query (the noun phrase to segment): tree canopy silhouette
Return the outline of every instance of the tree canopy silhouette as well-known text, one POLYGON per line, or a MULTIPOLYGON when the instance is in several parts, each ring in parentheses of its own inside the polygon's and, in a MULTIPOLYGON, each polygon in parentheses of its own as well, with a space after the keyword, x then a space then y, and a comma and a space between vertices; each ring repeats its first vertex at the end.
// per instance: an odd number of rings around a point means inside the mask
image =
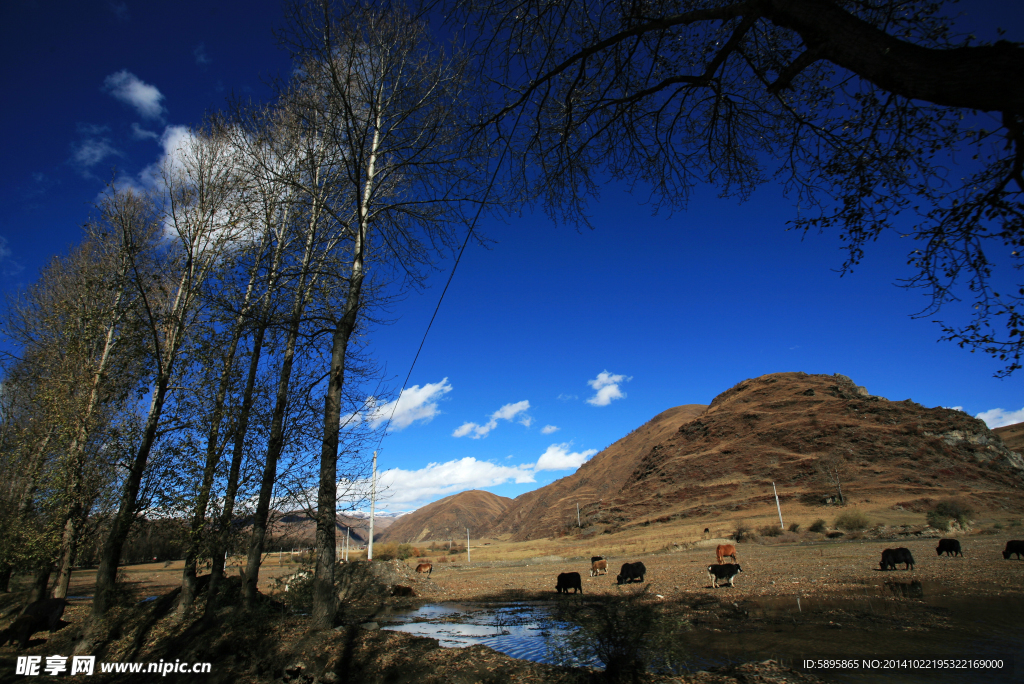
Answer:
POLYGON ((838 231, 846 251, 843 273, 858 265, 868 244, 890 230, 910 239, 907 258, 912 271, 902 285, 926 290, 931 302, 918 316, 933 315, 946 303, 973 297, 973 318, 962 324, 943 324, 944 338, 1004 360, 1002 376, 1021 368, 1024 289, 1018 279, 1010 290, 993 285, 994 268, 1020 269, 1024 228, 1021 203, 1024 187, 1024 47, 1002 39, 990 45, 956 32, 945 1, 899 0, 463 0, 454 14, 477 42, 485 76, 502 100, 479 127, 515 147, 514 188, 523 195, 541 200, 551 215, 586 226, 586 203, 607 175, 650 190, 654 208, 683 209, 697 184, 713 183, 727 195, 745 198, 759 185, 775 179, 797 203, 796 229, 838 231))

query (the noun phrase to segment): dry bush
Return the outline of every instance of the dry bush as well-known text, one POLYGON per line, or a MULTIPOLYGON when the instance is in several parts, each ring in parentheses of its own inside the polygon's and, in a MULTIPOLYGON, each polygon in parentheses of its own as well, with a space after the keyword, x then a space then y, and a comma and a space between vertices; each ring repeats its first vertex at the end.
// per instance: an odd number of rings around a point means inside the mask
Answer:
POLYGON ((792 523, 788 526, 788 530, 789 532, 798 533, 800 529, 800 524, 796 522, 792 523))
POLYGON ((863 512, 854 509, 844 512, 835 518, 834 526, 838 529, 849 531, 857 531, 862 530, 868 527, 870 523, 868 518, 863 512))
POLYGON ((757 531, 760 536, 765 537, 777 537, 783 535, 783 530, 779 527, 774 526, 773 524, 771 524, 760 527, 757 531))
POLYGON ((816 519, 811 525, 808 529, 810 532, 817 533, 825 533, 827 530, 826 520, 822 519, 816 519))

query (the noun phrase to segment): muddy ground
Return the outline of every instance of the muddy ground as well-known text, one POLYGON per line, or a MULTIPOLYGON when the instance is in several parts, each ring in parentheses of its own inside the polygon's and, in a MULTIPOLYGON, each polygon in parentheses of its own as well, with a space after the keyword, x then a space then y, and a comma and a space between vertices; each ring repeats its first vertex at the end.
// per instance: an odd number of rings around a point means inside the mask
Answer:
MULTIPOLYGON (((643 593, 638 599, 652 609, 681 617, 678 638, 687 650, 707 661, 732 663, 716 671, 687 674, 681 677, 647 676, 646 681, 718 682, 905 681, 910 682, 1021 681, 1024 664, 1024 561, 1002 559, 1003 538, 977 535, 962 539, 966 554, 963 558, 936 557, 936 539, 869 540, 776 545, 738 544, 738 563, 742 569, 733 587, 712 588, 705 567, 715 561, 713 541, 692 549, 627 558, 609 558, 610 575, 589 578, 589 559, 539 558, 513 562, 490 561, 473 564, 437 564, 429 578, 415 574, 407 564, 393 564, 387 583, 410 586, 417 596, 393 598, 365 593, 346 600, 335 631, 309 634, 304 616, 292 614, 284 603, 269 598, 253 613, 243 613, 228 599, 202 615, 176 616, 173 569, 142 567, 126 573, 133 595, 101 625, 84 634, 89 598, 74 599, 63 617, 68 624, 55 633, 38 632, 23 655, 70 655, 83 636, 89 636, 90 651, 102 662, 211 662, 209 675, 116 675, 60 678, 70 681, 291 682, 585 682, 597 673, 517 660, 481 646, 459 649, 440 649, 436 641, 393 632, 365 628, 366 623, 386 624, 395 612, 433 602, 598 601, 643 593), (886 656, 1015 658, 1016 673, 1006 669, 988 679, 977 673, 911 670, 889 677, 862 673, 818 673, 822 680, 798 667, 805 658, 882 658, 886 656), (882 549, 897 546, 910 548, 917 562, 914 569, 883 572, 877 568, 882 549), (622 562, 641 560, 649 571, 644 585, 616 586, 615 575, 622 562), (571 570, 583 575, 583 596, 555 596, 555 576, 571 570)), ((0 681, 26 679, 13 674, 16 648, 0 647, 0 681)), ((8 625, 22 595, 0 597, 0 628, 8 625)), ((72 596, 91 596, 90 573, 80 573, 72 586, 72 596)), ((283 565, 274 574, 292 571, 283 565)))

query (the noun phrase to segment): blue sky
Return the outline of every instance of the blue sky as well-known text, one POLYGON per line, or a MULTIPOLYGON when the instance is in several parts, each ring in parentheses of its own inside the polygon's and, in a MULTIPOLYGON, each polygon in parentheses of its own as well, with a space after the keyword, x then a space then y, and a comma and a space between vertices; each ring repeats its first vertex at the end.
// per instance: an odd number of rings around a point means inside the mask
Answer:
MULTIPOLYGON (((957 406, 997 424, 1024 420, 1023 376, 995 380, 999 362, 937 341, 942 331, 930 318, 911 319, 928 302, 893 283, 906 275, 906 244, 891 236, 872 245, 861 267, 841 279, 835 271, 844 260, 836 235, 802 235, 785 229, 795 210, 776 185, 764 185, 747 203, 719 199, 714 189, 700 189, 686 212, 653 216, 641 199, 610 183, 591 208, 595 230, 579 232, 528 210, 505 221, 486 220, 478 228, 494 244, 468 247, 422 352, 398 413, 399 421, 383 442, 379 467, 390 470, 391 510, 406 510, 465 489, 481 488, 511 497, 570 474, 581 462, 670 406, 707 402, 742 379, 774 372, 843 373, 875 394, 898 400, 909 398, 927 406, 957 406)), ((271 34, 283 14, 276 0, 240 2, 96 2, 51 3, 14 1, 0 4, 0 49, 4 61, 0 177, 0 286, 6 294, 32 282, 50 257, 73 242, 113 167, 124 177, 137 178, 158 159, 176 127, 198 124, 205 111, 222 108, 229 94, 266 98, 266 80, 287 70, 289 62, 271 34)), ((404 379, 451 267, 450 260, 432 277, 424 293, 410 296, 394 309, 395 322, 375 331, 372 349, 396 387, 404 379)), ((1011 3, 964 3, 965 22, 986 37, 996 24, 1008 28, 1010 40, 1022 40, 1020 11, 1011 3)), ((942 312, 947 321, 966 321, 967 304, 942 312)))

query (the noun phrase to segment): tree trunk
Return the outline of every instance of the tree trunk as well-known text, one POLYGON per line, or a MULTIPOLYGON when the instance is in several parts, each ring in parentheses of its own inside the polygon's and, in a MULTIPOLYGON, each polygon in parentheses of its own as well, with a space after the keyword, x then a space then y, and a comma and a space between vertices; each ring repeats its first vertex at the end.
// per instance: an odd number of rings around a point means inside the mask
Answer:
POLYGON ((358 227, 353 248, 353 263, 344 312, 332 336, 332 352, 329 382, 325 398, 323 438, 317 506, 317 524, 315 542, 316 564, 313 587, 312 629, 331 630, 337 610, 337 597, 334 590, 334 576, 336 549, 336 527, 337 465, 342 394, 348 343, 356 325, 361 299, 361 288, 364 277, 364 260, 368 230, 369 201, 373 187, 376 152, 379 141, 379 119, 375 128, 366 170, 366 180, 360 198, 358 227))
POLYGON ((28 599, 28 603, 32 603, 46 598, 49 579, 52 573, 53 567, 51 563, 47 563, 38 568, 35 574, 31 591, 28 599))
POLYGON ((214 538, 211 574, 208 592, 207 611, 211 607, 218 590, 218 584, 224 575, 225 555, 230 537, 235 499, 239 483, 240 469, 244 453, 244 443, 253 401, 254 389, 267 325, 261 325, 256 334, 241 408, 234 431, 232 459, 229 470, 224 502, 217 531, 214 538))
POLYGON ((284 356, 280 373, 267 449, 267 453, 256 511, 253 522, 253 528, 242 585, 242 601, 247 610, 254 607, 257 594, 258 575, 268 525, 270 501, 276 477, 277 463, 284 446, 284 418, 288 402, 289 386, 302 315, 305 310, 307 281, 310 276, 310 265, 313 255, 318 217, 314 214, 309 223, 309 231, 294 297, 284 356))
POLYGON ((234 331, 224 360, 214 404, 202 482, 193 513, 189 534, 185 563, 183 568, 181 597, 178 606, 178 613, 183 614, 188 612, 195 600, 197 588, 197 563, 206 525, 206 514, 215 476, 221 453, 219 446, 220 426, 223 419, 224 407, 236 355, 255 282, 256 272, 254 268, 244 297, 242 306, 234 324, 234 331))
POLYGON ((92 616, 102 617, 110 607, 116 581, 117 571, 123 547, 135 518, 138 494, 148 458, 156 440, 157 430, 169 384, 169 370, 163 374, 154 393, 148 418, 142 441, 129 470, 122 492, 117 512, 112 520, 111 527, 103 547, 97 572, 92 616))
POLYGON ((0 593, 10 593, 10 582, 13 572, 13 567, 6 565, 0 568, 0 593))

